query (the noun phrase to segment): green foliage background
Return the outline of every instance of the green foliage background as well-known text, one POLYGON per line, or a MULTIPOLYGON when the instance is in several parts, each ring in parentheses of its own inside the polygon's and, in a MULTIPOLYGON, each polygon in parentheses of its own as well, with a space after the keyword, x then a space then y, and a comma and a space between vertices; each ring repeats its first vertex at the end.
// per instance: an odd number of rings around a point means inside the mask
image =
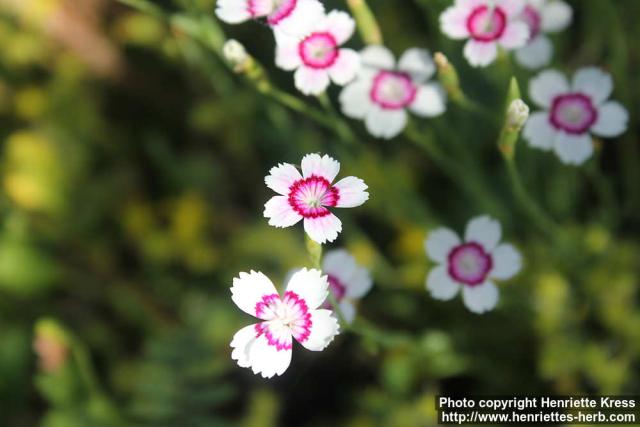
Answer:
MULTIPOLYGON (((238 38, 266 69, 273 84, 295 95, 291 76, 273 66, 274 45, 269 29, 257 22, 228 28, 214 19, 214 0, 182 0, 155 2, 167 15, 136 11, 114 1, 2 0, 0 10, 0 425, 9 427, 182 426, 427 426, 436 424, 434 398, 437 393, 492 394, 639 394, 640 328, 640 163, 639 146, 640 54, 638 50, 640 2, 633 0, 573 0, 574 24, 556 37, 555 67, 570 72, 584 65, 600 65, 615 75, 615 96, 631 111, 630 129, 620 139, 598 142, 597 156, 582 168, 565 167, 553 156, 518 144, 516 160, 527 188, 560 225, 559 234, 536 229, 513 197, 508 176, 496 144, 509 79, 514 74, 524 89, 531 75, 504 58, 484 71, 469 68, 461 56, 462 44, 442 37, 436 23, 449 0, 370 1, 388 46, 397 53, 416 45, 445 53, 458 70, 464 91, 487 110, 483 116, 452 105, 443 117, 413 123, 422 139, 454 157, 481 185, 469 190, 462 177, 445 174, 422 147, 402 137, 386 143, 369 138, 361 123, 348 122, 357 140, 350 145, 333 131, 263 95, 229 69, 219 54, 225 37, 238 38), (326 152, 341 160, 343 173, 362 177, 370 186, 371 200, 361 208, 344 213, 345 232, 333 247, 345 246, 374 271, 375 288, 360 306, 360 315, 402 339, 386 343, 347 333, 318 355, 295 348, 292 365, 284 376, 267 382, 231 362, 229 342, 236 330, 251 321, 230 302, 229 286, 238 272, 257 269, 280 281, 291 267, 307 264, 302 229, 271 229, 262 216, 263 204, 271 194, 262 181, 271 166, 283 161, 295 163, 307 152, 326 152), (502 287, 499 308, 480 317, 466 311, 460 301, 436 302, 424 292, 424 279, 430 266, 422 246, 429 229, 443 224, 460 230, 471 216, 490 213, 503 223, 505 236, 524 252, 525 271, 502 287)), ((347 10, 345 2, 327 1, 328 6, 347 10)), ((304 99, 305 104, 321 108, 315 99, 304 99)), ((357 36, 350 46, 363 47, 357 36)))

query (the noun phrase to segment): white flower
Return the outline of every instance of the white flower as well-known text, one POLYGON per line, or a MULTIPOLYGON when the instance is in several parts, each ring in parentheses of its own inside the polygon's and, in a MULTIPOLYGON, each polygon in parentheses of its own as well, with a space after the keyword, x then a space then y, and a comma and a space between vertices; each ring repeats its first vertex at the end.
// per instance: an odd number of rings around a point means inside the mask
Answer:
POLYGON ((321 244, 334 241, 342 229, 341 221, 327 207, 349 208, 360 206, 369 199, 369 193, 365 191, 368 187, 361 179, 351 176, 332 184, 340 169, 340 163, 327 155, 308 154, 301 161, 302 175, 295 166, 285 163, 271 169, 270 175, 265 178, 266 186, 280 194, 270 199, 265 205, 264 216, 269 219, 269 224, 276 227, 283 228, 292 226, 304 219, 304 229, 311 239, 321 244))
POLYGON ((629 116, 627 111, 619 102, 607 101, 613 90, 613 82, 610 75, 593 66, 576 71, 571 86, 564 74, 554 70, 543 71, 529 82, 529 97, 546 111, 532 113, 525 126, 523 135, 528 141, 530 146, 544 150, 553 150, 564 164, 581 165, 593 155, 592 134, 603 137, 617 137, 626 130, 629 116))
POLYGON ((344 85, 355 77, 360 65, 359 54, 352 49, 340 48, 353 34, 355 29, 355 22, 346 12, 332 11, 326 16, 318 20, 303 34, 299 37, 294 37, 281 33, 276 33, 277 48, 276 53, 276 63, 280 68, 290 71, 296 70, 295 75, 295 85, 303 93, 307 95, 319 95, 327 89, 331 80, 337 85, 344 85))
MULTIPOLYGON (((340 311, 348 323, 352 323, 355 317, 356 312, 355 301, 364 297, 368 293, 372 286, 372 280, 368 270, 366 268, 359 266, 353 256, 343 249, 327 251, 322 263, 322 271, 328 276, 329 288, 339 306, 340 311)), ((333 308, 328 299, 323 307, 328 308, 333 308)))
POLYGON ((498 46, 508 50, 516 49, 524 46, 529 38, 530 33, 528 25, 518 19, 525 5, 525 0, 456 0, 454 5, 445 10, 440 17, 440 24, 442 32, 453 39, 469 39, 464 48, 464 55, 472 66, 481 67, 489 65, 496 59, 498 46))
POLYGON ((494 280, 507 280, 515 276, 521 269, 522 259, 518 251, 511 244, 499 244, 501 237, 501 226, 497 221, 487 216, 480 216, 471 220, 467 225, 463 243, 456 233, 447 228, 440 228, 429 233, 425 246, 428 256, 439 265, 431 270, 427 278, 426 286, 433 298, 440 300, 449 300, 455 297, 461 288, 464 303, 469 310, 479 314, 491 310, 496 306, 499 296, 494 280))
POLYGON ((529 26, 530 32, 530 36, 526 45, 515 52, 515 56, 518 63, 523 66, 530 69, 536 69, 548 65, 553 55, 553 45, 546 33, 553 33, 561 31, 568 27, 572 18, 572 9, 568 4, 560 0, 526 0, 526 5, 521 14, 521 19, 529 26))
POLYGON ((328 294, 328 282, 326 276, 321 276, 321 271, 301 269, 289 280, 284 297, 280 297, 271 281, 261 272, 240 273, 239 278, 235 278, 231 289, 233 301, 240 309, 262 321, 239 330, 234 336, 230 345, 233 349, 232 357, 240 367, 251 368, 254 374, 261 374, 265 379, 284 374, 290 363, 292 352, 292 337, 310 351, 320 351, 326 348, 339 331, 339 325, 330 310, 319 308, 328 294))
POLYGON ((435 74, 435 66, 428 50, 415 48, 407 50, 400 59, 397 68, 393 54, 383 46, 370 46, 361 51, 361 69, 357 79, 345 87, 340 95, 340 103, 344 114, 355 119, 364 119, 367 130, 374 136, 387 139, 395 137, 405 128, 408 118, 406 109, 422 117, 436 117, 446 110, 446 96, 440 84, 426 82, 435 74))
POLYGON ((317 0, 218 0, 216 10, 217 17, 226 23, 237 24, 253 19, 266 18, 267 24, 276 31, 292 35, 297 35, 304 32, 324 14, 324 6, 317 0))

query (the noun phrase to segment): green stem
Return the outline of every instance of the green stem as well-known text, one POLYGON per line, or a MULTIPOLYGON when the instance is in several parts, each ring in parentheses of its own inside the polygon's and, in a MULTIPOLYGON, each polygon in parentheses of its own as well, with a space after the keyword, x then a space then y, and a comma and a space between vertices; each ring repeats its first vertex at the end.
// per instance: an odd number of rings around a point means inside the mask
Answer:
POLYGON ((349 7, 357 23, 360 35, 365 43, 371 45, 383 45, 383 36, 379 25, 374 15, 365 0, 346 0, 349 7))

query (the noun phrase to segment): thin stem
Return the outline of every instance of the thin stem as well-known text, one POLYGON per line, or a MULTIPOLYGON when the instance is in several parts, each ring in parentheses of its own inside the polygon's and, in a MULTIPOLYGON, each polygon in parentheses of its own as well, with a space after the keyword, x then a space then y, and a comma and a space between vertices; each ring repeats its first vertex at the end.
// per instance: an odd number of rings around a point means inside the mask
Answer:
POLYGON ((358 26, 359 33, 365 43, 371 45, 383 45, 383 36, 379 25, 374 15, 365 0, 346 0, 349 8, 353 14, 358 26))

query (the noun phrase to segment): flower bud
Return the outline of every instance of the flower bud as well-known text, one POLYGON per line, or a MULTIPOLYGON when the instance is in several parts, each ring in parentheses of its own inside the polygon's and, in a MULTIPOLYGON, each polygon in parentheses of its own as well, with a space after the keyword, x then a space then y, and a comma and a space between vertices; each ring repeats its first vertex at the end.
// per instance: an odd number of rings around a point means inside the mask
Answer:
POLYGON ((519 132, 527 121, 529 117, 530 110, 528 105, 521 99, 514 99, 510 104, 507 110, 507 125, 512 131, 519 132))
POLYGON ((223 47, 223 54, 225 58, 232 67, 236 73, 240 73, 245 72, 248 68, 251 62, 251 58, 248 54, 244 46, 236 40, 232 39, 226 41, 223 47))

